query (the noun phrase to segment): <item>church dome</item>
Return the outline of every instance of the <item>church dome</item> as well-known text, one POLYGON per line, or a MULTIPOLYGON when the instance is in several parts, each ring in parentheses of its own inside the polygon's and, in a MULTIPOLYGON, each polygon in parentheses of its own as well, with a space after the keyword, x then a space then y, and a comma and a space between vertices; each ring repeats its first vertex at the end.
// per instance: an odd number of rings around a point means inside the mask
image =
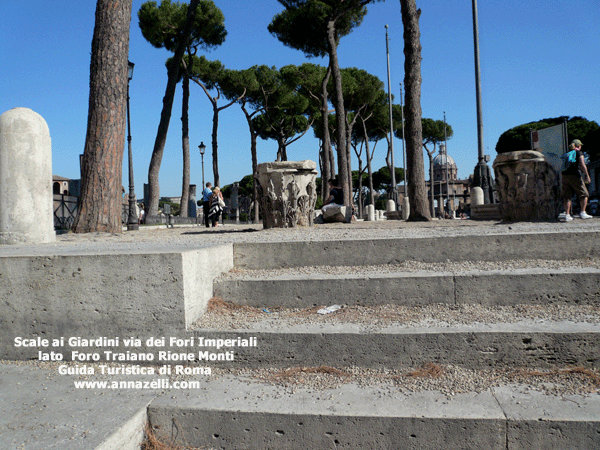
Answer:
POLYGON ((445 146, 442 144, 440 147, 438 155, 433 159, 434 168, 457 168, 456 164, 453 158, 448 155, 445 146))

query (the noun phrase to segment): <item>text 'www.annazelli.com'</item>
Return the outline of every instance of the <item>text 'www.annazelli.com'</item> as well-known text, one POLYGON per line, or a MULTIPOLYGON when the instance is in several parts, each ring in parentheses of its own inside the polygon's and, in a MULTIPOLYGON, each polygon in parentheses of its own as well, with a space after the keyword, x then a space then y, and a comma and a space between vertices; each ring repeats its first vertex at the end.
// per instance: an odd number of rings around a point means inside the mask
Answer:
POLYGON ((202 382, 193 380, 187 381, 175 381, 171 382, 168 378, 159 378, 161 379, 126 381, 74 381, 74 387, 77 389, 102 389, 107 390, 130 389, 199 389, 202 382))

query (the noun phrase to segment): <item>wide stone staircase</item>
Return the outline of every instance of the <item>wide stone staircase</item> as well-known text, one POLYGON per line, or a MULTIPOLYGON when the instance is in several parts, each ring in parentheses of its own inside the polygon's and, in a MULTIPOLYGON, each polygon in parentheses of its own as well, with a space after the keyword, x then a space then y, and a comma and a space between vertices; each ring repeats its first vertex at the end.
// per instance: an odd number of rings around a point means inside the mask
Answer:
POLYGON ((600 449, 600 233, 588 232, 525 233, 444 237, 233 244, 234 270, 216 279, 208 312, 187 331, 197 342, 214 340, 221 347, 206 347, 208 360, 200 363, 215 368, 213 376, 203 378, 201 389, 172 391, 155 399, 148 407, 148 418, 155 434, 189 447, 235 449, 600 449))

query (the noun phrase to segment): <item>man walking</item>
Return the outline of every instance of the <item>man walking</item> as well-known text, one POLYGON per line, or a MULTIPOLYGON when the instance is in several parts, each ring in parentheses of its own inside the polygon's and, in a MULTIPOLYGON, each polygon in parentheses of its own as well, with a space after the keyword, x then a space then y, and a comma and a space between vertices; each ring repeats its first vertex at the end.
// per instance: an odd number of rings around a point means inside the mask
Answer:
POLYGON ((580 219, 589 219, 593 217, 586 213, 586 210, 589 194, 585 185, 590 183, 591 181, 585 161, 583 153, 581 150, 582 144, 580 140, 574 139, 569 147, 570 151, 565 155, 570 163, 566 165, 562 172, 562 177, 561 194, 564 204, 565 214, 558 217, 563 221, 572 221, 571 210, 572 197, 575 193, 579 196, 581 210, 580 215, 580 219), (575 156, 571 159, 567 156, 575 156))
POLYGON ((212 188, 211 190, 212 184, 208 181, 205 188, 202 193, 203 197, 203 206, 204 222, 206 227, 208 228, 209 226, 209 219, 208 219, 210 203, 210 199, 212 195, 212 188))

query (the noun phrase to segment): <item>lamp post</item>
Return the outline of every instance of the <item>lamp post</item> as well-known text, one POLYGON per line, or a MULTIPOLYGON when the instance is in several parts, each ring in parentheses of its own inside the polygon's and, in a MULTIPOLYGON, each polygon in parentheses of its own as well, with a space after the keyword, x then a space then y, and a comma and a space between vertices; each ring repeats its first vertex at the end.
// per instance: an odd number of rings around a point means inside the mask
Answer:
POLYGON ((483 123, 482 118, 481 91, 480 73, 479 50, 478 16, 477 7, 477 0, 472 0, 473 22, 474 44, 475 75, 476 81, 476 95, 477 117, 478 145, 478 162, 474 170, 474 186, 482 188, 484 195, 484 204, 493 203, 493 180, 487 162, 488 158, 484 153, 483 123))
POLYGON ((205 187, 204 176, 204 160, 203 158, 205 153, 206 147, 203 143, 203 140, 199 146, 198 145, 201 156, 202 164, 202 189, 203 191, 205 187))
POLYGON ((389 118, 390 120, 390 145, 389 149, 391 156, 390 162, 392 167, 390 171, 392 188, 391 194, 391 198, 397 205, 396 186, 395 172, 394 157, 394 147, 393 149, 394 132, 393 125, 392 108, 391 77, 390 72, 389 44, 388 29, 388 25, 385 25, 386 33, 386 45, 387 65, 388 87, 389 118))
POLYGON ((446 114, 444 110, 444 146, 446 157, 445 167, 446 189, 446 203, 448 211, 450 211, 449 194, 449 174, 448 170, 449 166, 449 158, 447 146, 447 137, 446 118, 446 114))
POLYGON ((127 94, 127 115, 128 137, 127 136, 128 144, 128 154, 129 176, 129 209, 127 229, 128 231, 139 230, 138 218, 136 214, 136 200, 134 184, 133 159, 132 154, 130 118, 130 106, 129 87, 129 83, 133 77, 134 63, 128 61, 128 71, 127 94))
POLYGON ((402 83, 400 83, 400 90, 401 112, 402 139, 403 163, 403 167, 404 175, 403 173, 404 181, 404 197, 406 198, 408 197, 407 190, 407 182, 406 159, 405 140, 404 129, 404 125, 403 102, 403 90, 402 83))

